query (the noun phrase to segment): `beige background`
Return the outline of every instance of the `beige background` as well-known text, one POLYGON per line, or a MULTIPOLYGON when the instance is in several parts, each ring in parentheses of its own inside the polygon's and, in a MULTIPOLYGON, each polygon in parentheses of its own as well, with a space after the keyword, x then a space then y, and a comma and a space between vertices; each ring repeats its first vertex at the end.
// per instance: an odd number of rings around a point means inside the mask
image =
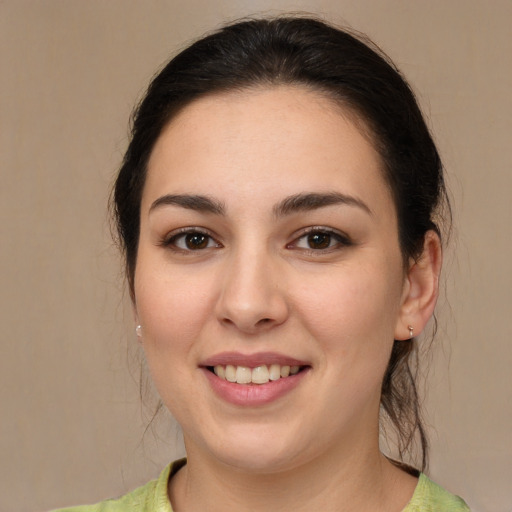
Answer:
POLYGON ((456 214, 456 229, 446 274, 448 302, 441 303, 439 335, 435 346, 426 402, 432 441, 431 475, 451 490, 464 496, 476 512, 512 512, 511 252, 512 130, 512 2, 493 0, 326 0, 322 1, 174 0, 1 0, 0 5, 0 41, 1 289, 0 325, 2 341, 0 364, 0 511, 36 511, 118 495, 154 476, 167 461, 181 453, 178 430, 164 416, 143 435, 152 411, 142 406, 138 388, 139 358, 129 310, 123 294, 117 254, 110 240, 105 206, 110 183, 125 147, 129 111, 155 69, 183 44, 224 20, 271 8, 314 11, 370 34, 396 61, 412 82, 429 117, 445 161, 456 214))

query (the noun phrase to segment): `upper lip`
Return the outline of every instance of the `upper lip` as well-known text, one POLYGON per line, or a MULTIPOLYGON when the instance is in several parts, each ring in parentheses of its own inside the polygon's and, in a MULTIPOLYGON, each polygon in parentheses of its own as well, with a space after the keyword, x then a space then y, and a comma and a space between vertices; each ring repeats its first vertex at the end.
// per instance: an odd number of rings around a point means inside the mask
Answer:
POLYGON ((239 366, 243 366, 252 368, 265 365, 278 364, 282 366, 308 366, 309 363, 286 355, 275 352, 262 352, 251 354, 245 354, 237 352, 222 352, 206 359, 199 365, 205 367, 224 366, 228 365, 239 366))

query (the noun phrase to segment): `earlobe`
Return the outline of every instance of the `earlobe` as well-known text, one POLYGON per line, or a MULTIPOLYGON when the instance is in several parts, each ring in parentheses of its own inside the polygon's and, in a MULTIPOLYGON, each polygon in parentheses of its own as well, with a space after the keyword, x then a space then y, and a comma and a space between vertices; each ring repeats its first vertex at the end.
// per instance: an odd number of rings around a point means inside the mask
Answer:
POLYGON ((414 335, 420 334, 433 314, 439 292, 439 279, 442 261, 442 249, 440 239, 437 233, 431 230, 426 233, 424 240, 423 251, 417 259, 411 261, 404 286, 404 293, 395 331, 395 340, 405 340, 411 338, 411 328, 414 335))
POLYGON ((135 305, 134 304, 132 309, 135 325, 135 331, 138 341, 141 342, 142 340, 142 327, 141 327, 137 311, 135 307, 135 305))

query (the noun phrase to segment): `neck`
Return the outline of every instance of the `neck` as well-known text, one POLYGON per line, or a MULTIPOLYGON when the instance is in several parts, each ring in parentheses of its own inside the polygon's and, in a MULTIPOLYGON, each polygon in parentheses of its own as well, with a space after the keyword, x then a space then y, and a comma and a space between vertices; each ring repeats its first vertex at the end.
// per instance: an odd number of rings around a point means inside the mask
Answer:
POLYGON ((256 473, 227 465, 192 449, 188 448, 188 463, 170 482, 169 493, 175 512, 191 512, 207 510, 214 512, 232 509, 242 512, 278 511, 291 510, 298 512, 317 510, 335 510, 339 512, 360 512, 368 510, 398 512, 404 508, 414 491, 417 480, 394 466, 379 452, 378 440, 374 446, 354 446, 340 454, 340 449, 333 449, 322 456, 289 469, 269 474, 256 473))

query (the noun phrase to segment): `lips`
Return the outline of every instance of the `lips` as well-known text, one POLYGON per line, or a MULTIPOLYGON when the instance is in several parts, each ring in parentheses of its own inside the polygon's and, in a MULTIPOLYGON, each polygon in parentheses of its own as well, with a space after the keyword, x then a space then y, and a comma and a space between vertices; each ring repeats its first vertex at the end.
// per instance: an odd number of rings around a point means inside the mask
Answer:
POLYGON ((308 362, 274 352, 261 352, 249 355, 236 352, 223 352, 207 359, 199 365, 203 367, 214 367, 218 365, 227 366, 227 365, 242 366, 253 368, 264 365, 268 365, 277 364, 281 366, 309 366, 308 362))
POLYGON ((247 406, 263 405, 278 399, 295 388, 312 367, 307 362, 276 353, 269 352, 247 355, 231 352, 219 354, 204 361, 200 366, 203 370, 214 392, 224 400, 236 405, 247 406))
POLYGON ((282 378, 287 378, 291 375, 297 374, 300 370, 302 366, 294 365, 294 366, 274 364, 268 365, 262 365, 252 368, 246 366, 222 365, 217 365, 213 367, 214 373, 220 378, 229 382, 240 384, 265 384, 271 381, 276 381, 282 378))

